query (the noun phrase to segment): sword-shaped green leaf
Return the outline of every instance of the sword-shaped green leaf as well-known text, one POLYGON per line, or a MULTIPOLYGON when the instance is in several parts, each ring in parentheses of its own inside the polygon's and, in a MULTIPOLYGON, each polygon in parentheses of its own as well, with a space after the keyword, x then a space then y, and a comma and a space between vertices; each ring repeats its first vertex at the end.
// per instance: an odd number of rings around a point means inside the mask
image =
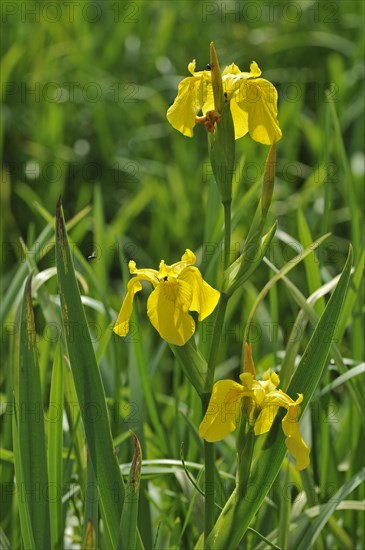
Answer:
POLYGON ((112 546, 116 547, 118 538, 119 526, 124 500, 124 486, 113 445, 104 390, 89 332, 85 313, 82 305, 67 237, 61 202, 60 199, 57 206, 56 223, 56 261, 63 322, 69 357, 85 431, 88 448, 98 485, 100 506, 107 538, 112 546))
MULTIPOLYGON (((32 303, 31 287, 32 275, 26 280, 21 317, 19 356, 19 364, 16 396, 17 416, 17 434, 13 434, 14 442, 15 462, 21 462, 16 469, 23 479, 17 479, 18 491, 18 499, 23 499, 22 505, 28 509, 30 522, 36 548, 50 548, 50 528, 48 484, 43 405, 36 339, 35 321, 32 303)), ((25 532, 21 533, 25 544, 25 532)))

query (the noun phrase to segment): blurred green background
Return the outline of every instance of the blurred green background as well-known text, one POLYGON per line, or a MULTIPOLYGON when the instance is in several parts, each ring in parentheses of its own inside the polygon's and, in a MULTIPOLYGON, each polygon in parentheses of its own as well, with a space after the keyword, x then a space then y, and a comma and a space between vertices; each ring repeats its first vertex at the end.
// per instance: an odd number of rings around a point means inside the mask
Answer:
MULTIPOLYGON (((279 94, 279 117, 284 136, 278 147, 279 162, 275 214, 290 233, 292 216, 298 206, 304 207, 314 235, 322 231, 323 197, 320 190, 325 179, 320 167, 326 165, 332 188, 331 217, 335 225, 339 250, 346 251, 349 233, 348 186, 335 151, 328 151, 325 135, 326 111, 329 101, 333 102, 339 115, 348 157, 357 179, 356 202, 362 199, 361 182, 364 170, 362 80, 364 75, 361 15, 363 1, 318 2, 310 1, 291 2, 101 2, 2 2, 3 39, 2 84, 3 113, 1 134, 3 159, 2 196, 3 229, 6 240, 14 243, 14 253, 6 247, 5 271, 14 265, 19 235, 26 240, 29 232, 39 233, 45 222, 32 204, 35 199, 53 214, 58 196, 62 195, 66 213, 70 217, 91 202, 96 184, 101 187, 109 229, 135 244, 155 264, 163 257, 173 262, 186 247, 197 249, 206 238, 201 212, 207 196, 209 175, 205 129, 197 127, 193 141, 173 131, 164 117, 176 94, 177 83, 187 74, 187 62, 196 57, 198 69, 208 62, 210 40, 214 40, 222 67, 233 61, 247 71, 251 60, 257 61, 265 77, 277 86, 279 94)), ((240 193, 247 191, 257 178, 266 151, 247 137, 237 142, 238 157, 244 154, 250 164, 241 172, 240 193)), ((85 237, 85 254, 91 249, 90 238, 85 237)))

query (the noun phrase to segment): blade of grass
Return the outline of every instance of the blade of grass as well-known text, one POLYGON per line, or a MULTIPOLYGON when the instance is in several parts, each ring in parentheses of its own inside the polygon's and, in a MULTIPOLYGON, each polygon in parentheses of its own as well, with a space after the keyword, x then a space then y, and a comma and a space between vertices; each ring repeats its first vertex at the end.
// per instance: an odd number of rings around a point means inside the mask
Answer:
MULTIPOLYGON (((315 254, 312 255, 308 255, 304 260, 304 264, 306 273, 309 292, 311 295, 322 285, 318 262, 315 254)), ((301 209, 298 209, 298 227, 301 244, 306 248, 313 242, 312 236, 307 222, 301 209)), ((319 314, 323 312, 325 305, 323 298, 320 298, 314 306, 315 311, 319 314)))
POLYGON ((304 251, 300 253, 294 258, 283 266, 278 273, 271 278, 258 295, 252 308, 246 325, 244 334, 243 343, 247 342, 251 323, 256 312, 258 307, 267 294, 274 284, 278 281, 303 260, 321 244, 325 239, 329 237, 329 233, 321 237, 315 241, 308 247, 304 251))
POLYGON ((130 470, 128 480, 126 486, 126 496, 121 519, 118 540, 118 550, 136 550, 137 534, 137 522, 138 514, 139 492, 141 473, 142 457, 141 448, 137 436, 132 432, 135 447, 133 459, 130 470))
MULTIPOLYGON (((14 303, 16 303, 16 298, 22 287, 23 283, 28 271, 27 263, 24 261, 17 271, 9 287, 2 300, 0 311, 0 323, 2 324, 6 319, 14 303)), ((52 239, 53 231, 53 217, 42 207, 38 205, 40 211, 47 213, 46 218, 49 224, 43 230, 34 242, 34 250, 29 251, 35 256, 36 261, 40 260, 53 247, 52 239)), ((67 230, 69 230, 88 214, 90 207, 86 207, 72 218, 66 225, 67 230)))
MULTIPOLYGON (((298 313, 298 318, 307 315, 310 321, 314 326, 318 321, 318 316, 311 306, 312 301, 321 296, 326 294, 338 280, 338 276, 333 279, 324 285, 306 300, 297 287, 287 278, 283 275, 282 280, 289 290, 297 304, 302 308, 302 312, 298 313)), ((364 421, 365 415, 362 404, 363 400, 360 392, 354 381, 350 377, 348 387, 352 397, 353 401, 357 408, 357 412, 364 421)), ((345 374, 347 369, 335 341, 331 342, 331 353, 341 374, 345 374)), ((287 368, 290 367, 285 356, 282 366, 282 370, 280 376, 282 389, 286 390, 286 388, 291 376, 291 372, 288 372, 287 368)), ((341 318, 343 318, 343 311, 349 294, 354 285, 354 277, 352 283, 346 296, 342 312, 341 318)), ((279 270, 265 258, 265 262, 278 274, 279 270)), ((336 332, 336 341, 341 341, 343 335, 338 336, 339 331, 337 327, 336 332)), ((291 344, 292 350, 296 345, 296 341, 291 344)), ((286 351, 289 352, 289 344, 286 351)))
MULTIPOLYGON (((281 501, 279 509, 279 519, 278 542, 278 546, 281 548, 288 548, 288 541, 290 521, 291 507, 291 502, 289 498, 285 497, 281 501)), ((284 487, 288 487, 290 480, 290 474, 289 463, 288 463, 284 473, 285 477, 284 482, 284 487)))
POLYGON ((50 548, 50 524, 48 494, 48 484, 43 405, 36 339, 36 333, 31 290, 32 274, 26 281, 22 309, 20 335, 18 383, 18 393, 17 404, 19 413, 18 418, 19 450, 21 457, 22 467, 24 478, 24 495, 28 507, 36 548, 50 548))
POLYGON ((321 511, 319 515, 310 525, 306 531, 298 547, 298 550, 305 550, 312 547, 317 539, 323 528, 339 504, 341 502, 355 489, 365 480, 365 468, 363 468, 341 487, 330 499, 327 504, 321 507, 321 511))
POLYGON ((104 390, 90 336, 87 327, 87 321, 82 305, 67 237, 60 199, 57 206, 56 223, 56 263, 57 267, 63 319, 69 356, 79 404, 84 425, 87 443, 98 486, 101 510, 107 536, 112 546, 116 547, 124 498, 124 487, 113 445, 104 390))
POLYGON ((49 422, 48 439, 48 476, 50 487, 56 487, 56 496, 50 497, 50 519, 51 541, 52 549, 56 550, 63 547, 63 524, 62 493, 61 489, 63 486, 63 462, 62 458, 63 436, 63 410, 64 406, 63 357, 61 342, 59 342, 56 349, 52 372, 49 408, 50 406, 50 416, 53 420, 49 422))
POLYGON ((95 530, 93 522, 89 519, 86 524, 85 531, 82 543, 81 550, 95 550, 97 547, 96 539, 95 534, 95 530))
POLYGON ((98 548, 98 537, 99 533, 98 526, 99 519, 98 498, 97 481, 91 460, 90 459, 90 454, 88 454, 87 463, 87 471, 86 484, 84 488, 84 494, 85 496, 84 501, 85 505, 84 512, 84 526, 83 539, 84 541, 83 548, 89 548, 91 549, 98 548))
POLYGON ((17 499, 22 537, 24 548, 31 550, 36 550, 30 514, 30 510, 28 504, 25 491, 26 484, 25 483, 25 478, 22 461, 22 455, 20 449, 19 442, 18 421, 15 413, 12 416, 13 444, 14 452, 14 460, 16 481, 17 499))

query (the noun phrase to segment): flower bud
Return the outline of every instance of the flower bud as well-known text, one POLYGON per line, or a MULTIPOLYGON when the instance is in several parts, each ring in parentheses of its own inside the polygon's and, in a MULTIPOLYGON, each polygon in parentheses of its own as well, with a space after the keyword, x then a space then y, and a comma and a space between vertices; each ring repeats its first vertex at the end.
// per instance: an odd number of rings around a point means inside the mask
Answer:
POLYGON ((213 91, 214 97, 215 110, 222 114, 224 104, 223 85, 221 72, 215 48, 213 41, 210 44, 210 63, 212 82, 213 91))

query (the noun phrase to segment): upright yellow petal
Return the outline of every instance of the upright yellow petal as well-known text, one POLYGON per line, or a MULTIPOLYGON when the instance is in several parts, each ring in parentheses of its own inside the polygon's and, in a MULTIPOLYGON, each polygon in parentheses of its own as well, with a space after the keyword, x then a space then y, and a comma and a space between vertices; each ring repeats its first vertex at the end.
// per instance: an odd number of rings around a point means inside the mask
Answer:
POLYGON ((171 125, 185 136, 189 137, 193 137, 193 129, 196 123, 196 115, 201 111, 202 107, 206 100, 206 86, 204 80, 204 74, 200 76, 194 76, 188 77, 181 81, 178 86, 178 94, 173 104, 169 108, 167 112, 167 118, 171 125))
POLYGON ((229 74, 237 75, 241 74, 241 71, 237 65, 233 63, 229 64, 231 65, 226 66, 222 73, 222 76, 229 74))
POLYGON ((149 297, 147 304, 147 313, 152 324, 163 339, 172 344, 180 346, 185 344, 193 335, 195 330, 195 324, 193 319, 188 312, 192 297, 192 289, 186 282, 175 279, 170 280, 161 281, 149 297))
POLYGON ((260 385, 264 388, 266 393, 270 393, 276 389, 280 382, 279 376, 274 372, 270 372, 270 370, 267 370, 263 375, 261 382, 260 380, 260 385))
POLYGON ((241 398, 245 395, 243 387, 239 384, 230 380, 223 380, 214 384, 214 385, 208 408, 202 421, 199 427, 199 435, 208 442, 213 442, 222 440, 230 433, 235 430, 241 411, 240 402, 241 398))
POLYGON ((261 75, 261 71, 258 65, 254 60, 250 65, 250 75, 251 77, 256 78, 260 76, 261 75))
POLYGON ((194 58, 188 65, 188 70, 190 73, 190 74, 194 76, 196 65, 196 61, 194 58))
POLYGON ((128 265, 130 273, 134 275, 139 276, 141 280, 145 280, 149 282, 154 286, 155 286, 159 283, 159 279, 158 278, 159 272, 156 270, 148 268, 137 269, 136 264, 133 260, 131 260, 128 265))
POLYGON ((194 265, 196 261, 196 257, 194 253, 190 249, 186 249, 184 253, 181 258, 181 261, 175 263, 169 266, 165 264, 161 260, 159 276, 161 277, 167 276, 173 276, 177 277, 184 268, 191 265, 194 265))
POLYGON ((204 280, 198 268, 192 266, 188 266, 179 274, 179 280, 182 280, 189 284, 192 289, 192 301, 189 309, 192 311, 197 311, 199 314, 198 320, 201 321, 211 314, 217 305, 220 297, 220 292, 216 290, 207 283, 204 280))
POLYGON ((132 313, 134 296, 136 292, 140 291, 142 288, 141 281, 146 279, 142 276, 137 276, 129 281, 127 288, 127 292, 123 302, 116 322, 113 330, 117 335, 122 336, 126 336, 129 331, 129 320, 132 313))
POLYGON ((194 265, 196 262, 196 256, 190 249, 186 249, 184 253, 181 258, 181 260, 184 264, 189 265, 194 265))
POLYGON ((248 114, 248 127, 250 135, 254 140, 267 145, 273 144, 280 139, 282 135, 277 118, 277 92, 274 86, 268 81, 264 79, 259 78, 253 79, 243 80, 239 92, 235 98, 240 109, 248 114))

